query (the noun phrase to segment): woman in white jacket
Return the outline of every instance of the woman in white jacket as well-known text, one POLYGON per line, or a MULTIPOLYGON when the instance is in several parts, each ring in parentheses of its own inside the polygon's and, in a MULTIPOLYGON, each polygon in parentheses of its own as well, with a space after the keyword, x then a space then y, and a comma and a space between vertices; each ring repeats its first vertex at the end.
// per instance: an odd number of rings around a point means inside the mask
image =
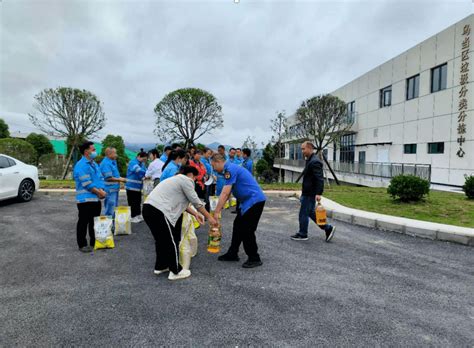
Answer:
POLYGON ((173 280, 186 278, 190 276, 191 272, 182 268, 179 262, 179 246, 181 238, 182 213, 186 211, 196 217, 201 224, 205 223, 202 216, 203 215, 208 219, 209 223, 213 225, 217 224, 216 220, 207 212, 202 201, 200 200, 195 191, 195 178, 198 174, 197 170, 193 167, 185 165, 181 167, 178 175, 172 177, 167 180, 160 183, 149 195, 143 206, 143 217, 155 239, 156 259, 154 273, 158 275, 165 272, 170 271, 168 279, 173 280), (188 208, 190 203, 196 208, 198 212, 188 208))

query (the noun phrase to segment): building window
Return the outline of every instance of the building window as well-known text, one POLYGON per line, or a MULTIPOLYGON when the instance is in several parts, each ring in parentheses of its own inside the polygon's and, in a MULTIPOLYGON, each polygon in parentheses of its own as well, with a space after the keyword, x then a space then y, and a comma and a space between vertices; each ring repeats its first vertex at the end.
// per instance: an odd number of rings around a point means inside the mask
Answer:
POLYGON ((406 86, 406 100, 410 100, 418 97, 419 95, 419 78, 420 78, 419 74, 407 79, 406 86))
POLYGON ((431 154, 443 154, 444 152, 444 142, 437 142, 435 143, 428 143, 428 153, 431 154))
POLYGON ((439 66, 432 69, 431 70, 431 93, 446 89, 447 85, 447 63, 444 64, 439 66))
POLYGON ((390 106, 391 104, 392 86, 388 86, 380 90, 380 108, 390 106))
POLYGON ((365 163, 366 161, 366 152, 364 151, 360 151, 359 154, 359 163, 365 163))
POLYGON ((417 144, 405 144, 404 147, 404 154, 416 154, 417 148, 417 144))
POLYGON ((347 104, 347 118, 349 123, 353 123, 355 120, 355 101, 353 101, 347 104))
POLYGON ((355 152, 355 134, 349 134, 341 137, 340 157, 340 161, 343 162, 354 162, 355 152))

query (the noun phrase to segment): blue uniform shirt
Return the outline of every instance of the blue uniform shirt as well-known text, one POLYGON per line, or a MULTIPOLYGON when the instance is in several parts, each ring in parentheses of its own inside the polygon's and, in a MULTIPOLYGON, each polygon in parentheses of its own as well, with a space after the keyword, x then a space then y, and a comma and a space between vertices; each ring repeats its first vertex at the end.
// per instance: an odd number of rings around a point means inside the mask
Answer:
POLYGON ((107 179, 112 178, 120 178, 120 174, 117 167, 117 163, 116 160, 112 160, 107 157, 105 157, 100 164, 100 169, 103 176, 105 180, 105 186, 106 192, 119 192, 120 188, 120 183, 118 182, 111 182, 107 181, 107 179))
POLYGON ((161 177, 160 178, 160 183, 169 178, 174 176, 179 170, 179 166, 173 161, 170 161, 162 173, 161 177))
POLYGON ((242 166, 246 169, 252 174, 253 174, 253 162, 251 158, 248 158, 244 160, 243 159, 242 166))
POLYGON ((203 157, 201 157, 201 161, 204 165, 206 169, 207 174, 208 176, 212 175, 212 167, 209 160, 207 158, 203 157))
POLYGON ((241 162, 239 160, 237 156, 233 156, 235 157, 233 158, 228 157, 228 161, 231 163, 238 165, 240 165, 241 162))
POLYGON ((146 171, 146 167, 144 163, 141 162, 136 158, 129 162, 127 170, 127 181, 124 187, 128 190, 137 191, 141 191, 143 184, 142 180, 145 175, 146 171))
POLYGON ((240 203, 240 206, 242 215, 255 204, 261 202, 266 201, 266 198, 257 182, 251 174, 244 168, 226 161, 224 168, 225 185, 232 185, 232 193, 240 203))
POLYGON ((160 156, 160 160, 164 163, 166 163, 166 162, 168 158, 169 157, 165 154, 167 153, 163 153, 161 157, 160 156))
POLYGON ((73 176, 75 181, 76 191, 76 199, 77 203, 95 202, 99 201, 99 197, 94 193, 90 192, 93 188, 100 189, 104 189, 105 187, 104 180, 102 174, 98 165, 94 160, 88 160, 84 155, 76 164, 74 167, 73 176))

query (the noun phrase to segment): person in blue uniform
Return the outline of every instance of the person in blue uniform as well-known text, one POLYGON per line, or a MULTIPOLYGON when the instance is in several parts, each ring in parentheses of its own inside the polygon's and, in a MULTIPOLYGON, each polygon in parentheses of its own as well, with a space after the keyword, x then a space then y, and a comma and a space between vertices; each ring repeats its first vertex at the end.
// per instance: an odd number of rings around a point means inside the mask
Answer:
POLYGON ((162 168, 162 173, 160 179, 160 183, 172 177, 178 173, 179 169, 183 163, 186 158, 186 152, 183 150, 173 150, 168 157, 168 159, 165 163, 162 168))
POLYGON ((101 204, 100 200, 106 197, 104 180, 98 164, 94 160, 97 155, 93 142, 87 141, 79 147, 82 158, 74 165, 73 176, 75 181, 76 193, 76 201, 79 213, 77 225, 77 241, 80 252, 92 252, 95 243, 94 217, 100 216, 101 210, 101 204), (89 247, 87 244, 87 229, 89 232, 89 247))
MULTIPOLYGON (((213 151, 209 148, 205 148, 203 155, 201 158, 201 161, 204 165, 206 169, 206 176, 205 181, 206 181, 214 175, 211 163, 211 157, 213 153, 213 151)), ((205 192, 205 199, 206 205, 205 207, 209 212, 210 208, 210 201, 209 197, 211 196, 212 192, 212 187, 215 185, 213 184, 209 185, 206 185, 205 192)))
POLYGON ((171 146, 165 146, 163 153, 160 158, 160 160, 164 163, 166 163, 167 160, 169 155, 172 150, 171 146))
POLYGON ((229 151, 228 161, 234 164, 235 164, 239 165, 240 163, 237 157, 236 156, 236 150, 235 148, 231 148, 229 151))
MULTIPOLYGON (((216 192, 215 192, 217 196, 220 196, 221 193, 225 183, 225 179, 222 173, 217 172, 215 173, 216 177, 216 192)), ((218 154, 220 154, 226 161, 229 160, 229 156, 226 153, 225 148, 223 145, 219 145, 218 148, 218 154)))
POLYGON ((243 159, 242 166, 246 169, 252 174, 253 174, 253 161, 251 158, 251 150, 247 148, 244 148, 242 151, 243 155, 243 159))
POLYGON ((104 215, 114 216, 115 207, 118 205, 119 194, 120 188, 120 182, 126 182, 126 178, 121 178, 117 165, 117 154, 116 149, 112 147, 108 147, 105 151, 105 155, 104 159, 100 162, 100 169, 103 176, 105 180, 105 190, 107 194, 105 198, 104 205, 104 215))
POLYGON ((127 180, 125 185, 128 203, 131 208, 131 222, 137 223, 143 221, 143 217, 141 215, 141 200, 143 183, 143 179, 146 173, 146 168, 144 163, 147 161, 148 156, 146 152, 145 153, 142 148, 141 151, 137 154, 136 158, 131 161, 130 162, 127 169, 127 180))
POLYGON ((239 162, 235 164, 240 164, 240 165, 242 164, 244 160, 243 158, 242 149, 238 148, 236 150, 236 161, 239 162))
POLYGON ((235 164, 226 161, 222 155, 214 154, 212 164, 215 171, 224 173, 225 184, 221 194, 214 214, 218 217, 231 193, 236 197, 240 204, 236 217, 233 224, 232 240, 228 252, 218 257, 219 261, 239 261, 238 253, 242 242, 248 259, 242 266, 245 268, 251 268, 261 266, 262 262, 258 253, 258 248, 255 233, 265 205, 266 198, 257 182, 251 174, 244 168, 235 164))

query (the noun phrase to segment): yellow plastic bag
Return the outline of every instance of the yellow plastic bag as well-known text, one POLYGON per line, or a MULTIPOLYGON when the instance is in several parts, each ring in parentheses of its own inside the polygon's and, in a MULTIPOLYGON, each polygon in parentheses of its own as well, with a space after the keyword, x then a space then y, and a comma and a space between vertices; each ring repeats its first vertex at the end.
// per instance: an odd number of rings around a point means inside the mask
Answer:
POLYGON ((230 206, 229 201, 226 201, 224 205, 224 209, 229 209, 230 206))
POLYGON ((210 211, 213 212, 216 208, 218 203, 219 197, 217 196, 212 196, 209 198, 210 202, 210 211))
POLYGON ((237 204, 237 199, 235 197, 231 197, 230 201, 230 205, 231 207, 235 207, 237 204))
POLYGON ((115 225, 114 234, 117 235, 127 235, 131 234, 131 208, 128 206, 119 206, 115 208, 115 225))
POLYGON ((193 216, 186 212, 183 215, 183 219, 181 233, 181 241, 179 246, 180 258, 180 263, 183 269, 189 270, 191 261, 191 258, 197 254, 198 244, 197 238, 195 232, 193 220, 193 216))
POLYGON ((115 247, 113 238, 112 229, 113 221, 111 217, 107 216, 99 216, 94 218, 95 243, 94 248, 95 250, 102 249, 110 249, 115 247))

